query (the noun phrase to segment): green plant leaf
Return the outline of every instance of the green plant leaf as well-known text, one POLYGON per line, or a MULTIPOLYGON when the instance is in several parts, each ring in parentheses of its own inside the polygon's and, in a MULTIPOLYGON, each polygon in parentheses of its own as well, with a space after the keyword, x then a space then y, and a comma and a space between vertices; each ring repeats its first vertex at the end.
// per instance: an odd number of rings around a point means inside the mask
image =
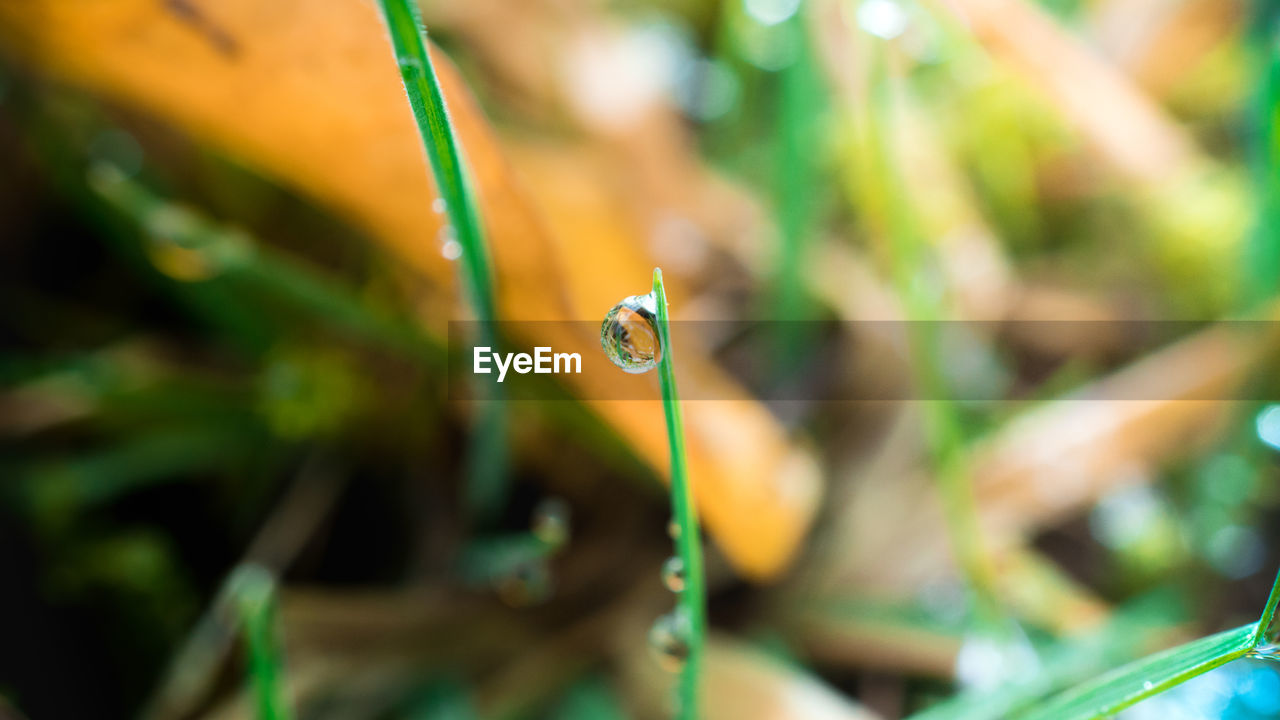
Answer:
POLYGON ((1068 691, 1020 716, 1020 720, 1083 720, 1108 717, 1145 699, 1247 654, 1253 649, 1257 624, 1253 623, 1200 639, 1148 656, 1116 669, 1068 691))
POLYGON ((674 519, 678 529, 675 540, 677 552, 682 561, 686 576, 684 589, 679 595, 678 606, 687 622, 688 657, 681 671, 679 695, 680 718, 698 719, 698 684, 706 630, 705 593, 701 541, 696 509, 688 477, 682 418, 674 371, 673 356, 669 333, 668 305, 661 270, 654 268, 652 293, 656 302, 660 355, 658 368, 663 399, 671 461, 670 486, 674 519))
POLYGON ((276 617, 276 587, 274 577, 263 567, 251 564, 237 567, 227 581, 228 598, 244 633, 248 658, 248 673, 252 684, 258 720, 293 720, 294 713, 286 692, 276 617))
MULTIPOLYGON (((456 132, 450 120, 443 93, 428 52, 423 26, 415 3, 410 0, 379 0, 410 106, 417 124, 439 196, 445 203, 446 215, 461 249, 461 259, 471 301, 478 319, 481 344, 497 348, 496 316, 491 266, 480 220, 476 195, 456 132)), ((497 390, 492 390, 481 410, 470 444, 467 462, 468 481, 464 495, 469 512, 477 519, 495 518, 506 493, 506 406, 497 390)))

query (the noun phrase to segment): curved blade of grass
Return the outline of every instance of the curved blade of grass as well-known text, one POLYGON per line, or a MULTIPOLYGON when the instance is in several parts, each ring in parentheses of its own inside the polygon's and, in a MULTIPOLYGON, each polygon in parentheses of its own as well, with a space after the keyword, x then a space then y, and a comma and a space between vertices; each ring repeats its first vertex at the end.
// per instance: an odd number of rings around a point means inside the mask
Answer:
POLYGON ((805 28, 806 14, 803 5, 780 29, 790 35, 797 54, 793 62, 779 72, 781 100, 778 104, 776 182, 774 189, 779 237, 778 263, 773 280, 773 315, 778 321, 773 345, 775 377, 780 380, 793 373, 812 348, 812 325, 803 321, 813 317, 814 310, 806 289, 805 269, 810 253, 816 208, 814 187, 820 185, 814 151, 815 127, 822 108, 821 82, 805 28))
POLYGON ((252 684, 258 720, 292 720, 294 713, 287 699, 282 676, 282 661, 277 634, 275 581, 271 573, 260 566, 251 564, 239 566, 228 580, 228 598, 245 635, 248 654, 248 673, 252 684))
POLYGON ((449 118, 443 94, 425 43, 425 33, 415 4, 410 0, 379 0, 411 109, 417 123, 439 195, 445 201, 447 215, 462 249, 462 261, 473 305, 480 321, 487 324, 495 319, 491 269, 481 229, 475 196, 467 168, 461 155, 459 142, 449 118))
POLYGON ((394 317, 359 298, 340 284, 267 247, 254 242, 240 231, 218 225, 206 217, 162 198, 112 165, 96 164, 88 172, 88 184, 95 194, 132 222, 152 236, 196 252, 216 269, 217 278, 250 285, 288 302, 330 325, 342 328, 367 340, 433 364, 443 363, 443 352, 408 319, 394 317))
MULTIPOLYGON (((417 124, 439 195, 446 204, 447 216, 461 248, 461 260, 471 301, 479 321, 481 345, 497 348, 492 275, 473 187, 425 41, 425 31, 413 0, 378 0, 390 37, 410 106, 417 124)), ((468 481, 465 494, 467 506, 472 515, 482 519, 496 515, 506 490, 506 415, 502 396, 490 390, 489 402, 483 403, 468 454, 468 481)))
POLYGON ((1274 4, 1259 4, 1255 14, 1254 52, 1260 56, 1259 80, 1253 120, 1256 125, 1251 150, 1251 157, 1257 191, 1261 201, 1255 226, 1245 246, 1245 304, 1250 305, 1260 303, 1280 291, 1280 274, 1276 270, 1280 265, 1280 185, 1280 75, 1280 49, 1276 48, 1272 38, 1277 12, 1274 4))
POLYGON ((706 629, 705 589, 700 533, 696 508, 688 477, 682 418, 674 371, 669 330, 668 307, 661 270, 654 268, 652 290, 657 308, 657 323, 661 352, 658 369, 663 400, 671 462, 670 480, 673 514, 678 530, 675 540, 677 552, 684 565, 686 577, 684 590, 678 596, 678 607, 688 622, 688 657, 681 671, 679 690, 679 717, 692 720, 699 717, 698 686, 706 629))
POLYGON ((956 405, 949 397, 940 358, 945 358, 937 330, 943 311, 935 290, 920 281, 930 262, 929 249, 909 204, 911 195, 892 155, 893 104, 891 80, 883 41, 872 42, 866 102, 852 110, 859 155, 854 183, 858 208, 887 240, 886 254, 893 287, 907 317, 908 348, 915 382, 926 399, 920 402, 927 445, 931 455, 951 548, 965 579, 980 626, 985 630, 1003 630, 1005 614, 997 596, 994 570, 982 542, 976 498, 973 492, 961 422, 956 405))
POLYGON ((1132 661, 1139 655, 1140 648, 1148 646, 1168 630, 1174 618, 1154 619, 1162 614, 1157 597, 1151 594, 1119 607, 1106 624, 1085 636, 1056 643, 1040 652, 1041 668, 1025 677, 1018 677, 993 689, 973 689, 964 691, 911 716, 910 720, 1002 720, 1015 717, 1056 693, 1088 680, 1106 669, 1132 661))
POLYGON ((1145 699, 1247 654, 1253 649, 1257 624, 1249 624, 1188 643, 1141 659, 1112 671, 1064 693, 1056 698, 1020 716, 1021 720, 1088 720, 1108 717, 1145 699))
POLYGON ((1280 573, 1278 573, 1259 621, 1194 641, 1135 661, 1076 687, 1026 713, 1016 716, 1022 720, 1086 720, 1108 717, 1143 700, 1234 660, 1269 646, 1277 640, 1276 615, 1280 600, 1280 573))
POLYGON ((1277 619, 1278 606, 1280 606, 1280 572, 1278 572, 1259 621, 1253 641, 1255 649, 1265 646, 1280 643, 1280 623, 1277 619))

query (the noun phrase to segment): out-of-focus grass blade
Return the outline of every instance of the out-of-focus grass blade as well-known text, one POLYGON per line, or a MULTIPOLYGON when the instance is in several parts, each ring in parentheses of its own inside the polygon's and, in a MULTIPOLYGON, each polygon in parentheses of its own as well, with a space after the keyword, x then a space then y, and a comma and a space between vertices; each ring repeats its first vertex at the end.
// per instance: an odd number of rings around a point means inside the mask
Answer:
POLYGON ((913 376, 924 397, 937 399, 920 402, 926 439, 934 466, 951 545, 971 595, 976 616, 983 627, 1003 632, 1005 614, 995 589, 994 569, 983 545, 968 462, 966 443, 959 411, 948 390, 941 358, 945 358, 937 328, 945 313, 939 290, 929 282, 930 250, 910 202, 912 198, 893 152, 894 87, 886 48, 882 42, 872 42, 868 61, 865 105, 852 109, 856 150, 851 181, 855 203, 873 229, 884 238, 889 276, 907 319, 908 344, 913 376))
POLYGON ((1280 572, 1278 572, 1259 621, 1253 642, 1256 649, 1280 643, 1280 625, 1277 620, 1277 614, 1280 609, 1280 572))
MULTIPOLYGON (((417 124, 439 195, 444 200, 447 217, 461 249, 463 268, 474 309, 479 320, 481 344, 493 347, 499 346, 495 325, 496 315, 493 294, 493 276, 478 211, 478 203, 457 135, 450 120, 443 93, 428 52, 423 28, 416 5, 409 0, 379 0, 410 106, 417 124)), ((468 456, 468 480, 465 494, 468 510, 477 518, 492 518, 497 514, 506 491, 506 412, 500 396, 493 392, 482 406, 468 456)))
POLYGON ((215 275, 252 285, 283 299, 330 324, 352 332, 363 338, 426 360, 437 362, 441 356, 440 350, 411 324, 376 311, 337 284, 306 269, 296 263, 254 243, 242 233, 217 226, 198 214, 165 201, 110 165, 97 165, 90 171, 89 184, 98 195, 158 240, 168 243, 207 264, 215 275))
POLYGON ((1043 668, 1025 677, 1016 678, 992 690, 974 690, 963 692, 911 716, 911 720, 1000 720, 1016 717, 1053 693, 1089 679, 1103 670, 1130 661, 1161 634, 1167 632, 1178 619, 1170 616, 1157 594, 1140 598, 1120 608, 1106 624, 1085 636, 1053 645, 1040 653, 1043 668))
POLYGON ((1066 692, 1054 699, 1018 717, 1024 720, 1085 720, 1108 717, 1145 699, 1247 654, 1253 649, 1257 623, 1243 626, 1194 641, 1141 659, 1112 671, 1066 692))
POLYGON ((294 714, 286 694, 283 678, 282 660, 276 623, 276 589, 274 577, 261 566, 249 564, 236 568, 228 582, 228 599, 244 633, 248 654, 248 673, 252 684, 258 720, 292 720, 294 714))
POLYGON ((554 716, 560 720, 625 720, 626 716, 619 699, 603 678, 593 676, 585 679, 569 690, 554 711, 554 716))
POLYGON ((1257 51, 1264 56, 1254 118, 1256 125, 1253 152, 1255 181, 1260 198, 1259 216, 1246 247, 1246 303, 1253 304, 1260 302, 1280 291, 1280 222, 1280 142, 1280 49, 1276 48, 1272 32, 1277 14, 1274 5, 1268 9, 1264 4, 1257 13, 1261 37, 1257 51))
POLYGON ((797 58, 780 73, 781 100, 778 104, 776 210, 780 242, 773 291, 775 306, 774 315, 779 321, 774 346, 777 354, 775 370, 780 377, 793 372, 798 362, 806 356, 812 343, 812 326, 801 321, 812 317, 814 309, 807 296, 805 273, 813 233, 817 172, 815 120, 823 108, 820 81, 805 28, 805 9, 803 5, 785 24, 781 31, 789 33, 797 50, 797 58))

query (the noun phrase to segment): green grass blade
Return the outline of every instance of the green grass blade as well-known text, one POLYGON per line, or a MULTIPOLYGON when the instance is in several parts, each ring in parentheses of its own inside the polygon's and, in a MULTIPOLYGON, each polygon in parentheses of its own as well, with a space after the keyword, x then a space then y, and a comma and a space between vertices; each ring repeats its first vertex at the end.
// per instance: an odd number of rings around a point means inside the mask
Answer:
POLYGON ((331 326, 340 328, 365 340, 432 364, 443 363, 443 354, 438 345, 430 340, 407 318, 399 318, 373 307, 340 284, 269 248, 254 242, 242 232, 220 226, 200 214, 181 207, 159 196, 110 165, 98 164, 88 174, 89 187, 113 209, 156 239, 199 253, 213 269, 215 275, 207 283, 226 280, 241 286, 247 285, 276 297, 331 326))
MULTIPOLYGON (((1280 221, 1280 116, 1280 49, 1275 48, 1268 31, 1255 51, 1263 56, 1255 113, 1256 135, 1253 141, 1253 166, 1257 191, 1260 197, 1259 217, 1245 247, 1245 305, 1249 306, 1262 302, 1280 291, 1280 234, 1277 228, 1280 221)), ((1258 17, 1272 21, 1259 24, 1267 28, 1273 27, 1275 12, 1258 12, 1258 17)))
POLYGON ((1248 654, 1253 648, 1257 624, 1250 624, 1204 638, 1137 660, 1072 689, 1018 717, 1022 720, 1089 720, 1108 717, 1147 698, 1248 654))
MULTIPOLYGON (((499 345, 495 325, 496 317, 491 266, 481 226, 476 197, 456 132, 450 120, 444 97, 427 49, 426 36, 416 5, 412 0, 379 0, 411 109, 415 118, 439 195, 445 201, 447 216, 462 251, 461 260, 471 301, 480 325, 480 344, 495 348, 499 345)), ((478 520, 496 517, 506 490, 506 411, 502 396, 493 389, 482 406, 468 451, 467 468, 468 479, 464 497, 469 513, 478 520)))
POLYGON ((670 483, 674 519, 679 529, 675 541, 677 552, 684 565, 686 576, 685 589, 678 595, 678 606, 688 622, 688 657, 681 671, 679 690, 679 717, 692 720, 699 717, 699 678, 706 628, 705 588, 700 534, 696 508, 688 476, 682 418, 675 378, 669 330, 668 306, 661 270, 655 268, 653 276, 653 294, 656 302, 657 318, 661 355, 658 367, 663 400, 671 462, 670 483))
POLYGON ((779 73, 781 100, 778 104, 776 182, 774 189, 779 236, 778 263, 773 279, 772 315, 778 322, 774 342, 774 371, 778 379, 787 377, 809 353, 813 342, 813 328, 803 321, 812 318, 815 310, 806 288, 806 267, 811 253, 816 207, 814 187, 819 185, 815 152, 817 121, 822 110, 821 81, 805 27, 806 19, 803 7, 782 26, 797 50, 797 58, 779 73))
POLYGON ((294 714, 286 694, 283 679, 283 666, 276 622, 276 590, 274 578, 268 571, 258 565, 244 565, 236 569, 228 582, 229 600, 244 633, 248 655, 248 672, 252 685, 258 720, 292 720, 294 714))
POLYGON ((1280 643, 1280 627, 1277 623, 1277 610, 1280 603, 1280 572, 1278 572, 1259 621, 1253 643, 1256 648, 1264 645, 1280 643))
POLYGON ((449 117, 443 94, 426 46, 425 33, 415 4, 410 0, 378 0, 388 29, 410 106, 420 131, 422 141, 440 197, 445 201, 447 215, 462 249, 462 261, 475 311, 482 323, 490 323, 496 318, 493 297, 492 273, 482 233, 475 196, 468 171, 461 154, 460 144, 449 117))
POLYGON ((980 624, 984 630, 1004 631, 1004 614, 995 585, 995 574, 982 542, 976 498, 972 488, 967 450, 958 409, 948 390, 942 365, 945 356, 937 330, 945 312, 938 292, 919 281, 931 262, 930 250, 910 203, 912 197, 893 156, 893 89, 883 42, 874 43, 868 73, 867 102, 853 110, 858 151, 855 201, 870 223, 885 237, 888 269, 895 292, 907 318, 906 329, 913 377, 924 399, 919 404, 952 551, 963 574, 980 624))

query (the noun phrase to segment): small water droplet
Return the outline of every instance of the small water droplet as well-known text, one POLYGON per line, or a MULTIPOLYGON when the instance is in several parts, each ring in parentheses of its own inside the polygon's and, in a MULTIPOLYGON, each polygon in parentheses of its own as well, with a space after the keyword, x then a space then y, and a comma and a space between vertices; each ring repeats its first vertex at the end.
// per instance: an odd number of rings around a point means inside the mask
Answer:
POLYGON ((1256 431, 1261 441, 1275 449, 1280 449, 1280 404, 1272 404, 1264 408, 1258 415, 1256 419, 1256 431))
POLYGON ((401 58, 398 63, 403 78, 420 73, 422 70, 423 66, 416 58, 401 58))
POLYGON ((1143 691, 1150 691, 1154 686, 1153 682, 1149 681, 1144 681, 1143 686, 1143 691))
POLYGON ((493 586, 499 597, 506 605, 513 607, 525 607, 543 603, 552 595, 552 582, 550 572, 545 563, 539 560, 520 563, 511 568, 510 571, 493 578, 493 586))
POLYGON ((462 245, 456 240, 445 240, 441 247, 441 255, 446 259, 452 261, 459 259, 462 254, 462 245))
POLYGON ((908 18, 902 6, 893 0, 866 0, 858 5, 857 16, 858 25, 865 31, 871 34, 884 39, 892 39, 900 35, 907 28, 908 18))
POLYGON ((680 672, 687 660, 690 652, 688 640, 688 624, 682 612, 678 609, 670 613, 660 616, 651 627, 648 634, 648 643, 653 656, 661 668, 672 673, 680 672))
POLYGON ((550 547, 559 547, 567 541, 569 535, 570 507, 562 498, 552 497, 543 500, 535 507, 531 524, 531 532, 539 540, 550 547))
POLYGON ((601 325, 601 344, 606 354, 616 366, 628 373, 643 373, 655 367, 660 359, 662 351, 656 316, 656 301, 652 294, 626 297, 609 311, 601 325))
POLYGON ((679 524, 675 518, 672 518, 667 525, 667 533, 672 540, 678 540, 681 534, 681 529, 679 524))
POLYGON ((432 203, 432 209, 435 214, 444 214, 447 209, 447 202, 442 198, 435 198, 432 203))
POLYGON ((744 7, 748 15, 761 25, 770 26, 776 25, 787 20, 797 12, 801 4, 800 0, 745 0, 744 7))
POLYGON ((1273 661, 1280 661, 1280 643, 1269 643, 1255 648, 1248 653, 1249 656, 1254 658, 1273 661))
POLYGON ((960 684, 969 689, 989 691, 1003 683, 1022 677, 1033 675, 1039 666, 1039 661, 1032 646, 1019 626, 1012 624, 1004 628, 989 628, 983 632, 966 637, 957 655, 955 673, 960 684))
POLYGON ((665 561, 662 568, 662 576, 663 582, 667 589, 674 593, 679 593, 684 591, 686 584, 686 578, 685 565, 683 559, 677 556, 672 556, 665 561))

